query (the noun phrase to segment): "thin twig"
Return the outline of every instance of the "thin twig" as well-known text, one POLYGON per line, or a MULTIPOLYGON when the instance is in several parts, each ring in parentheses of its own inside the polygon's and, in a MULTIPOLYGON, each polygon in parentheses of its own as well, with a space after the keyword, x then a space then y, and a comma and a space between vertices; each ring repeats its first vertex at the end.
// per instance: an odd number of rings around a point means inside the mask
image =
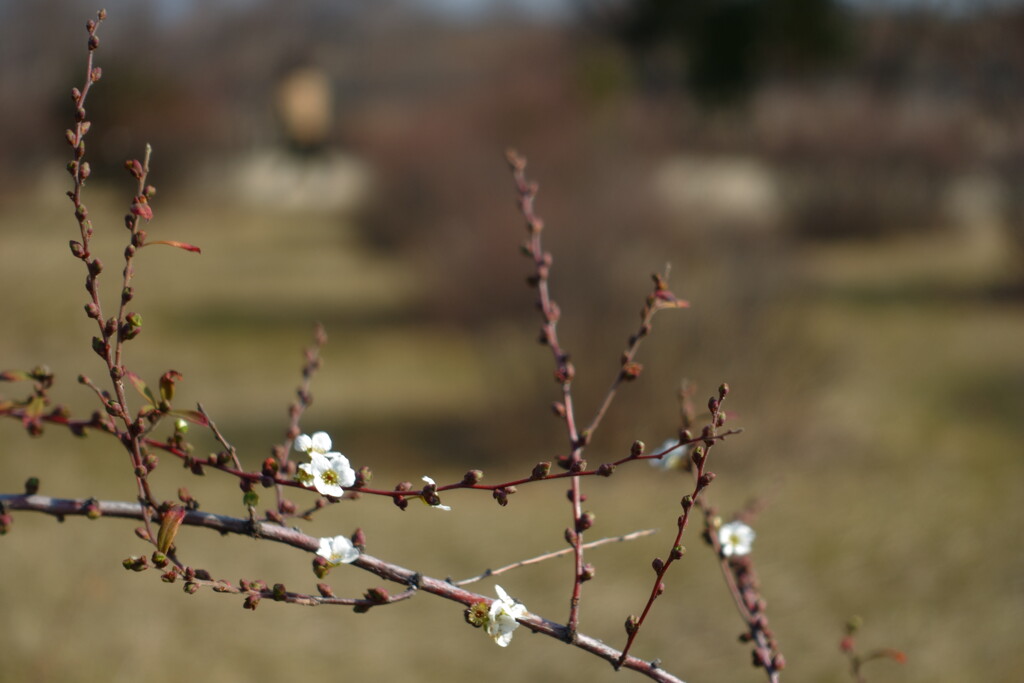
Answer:
MULTIPOLYGON (((453 581, 453 585, 464 586, 488 578, 499 575, 511 570, 531 565, 572 553, 572 547, 547 553, 531 558, 500 567, 496 569, 489 569, 479 575, 458 581, 453 581)), ((609 537, 584 544, 584 549, 588 550, 605 544, 629 541, 656 533, 656 529, 649 529, 632 532, 618 537, 609 537)))

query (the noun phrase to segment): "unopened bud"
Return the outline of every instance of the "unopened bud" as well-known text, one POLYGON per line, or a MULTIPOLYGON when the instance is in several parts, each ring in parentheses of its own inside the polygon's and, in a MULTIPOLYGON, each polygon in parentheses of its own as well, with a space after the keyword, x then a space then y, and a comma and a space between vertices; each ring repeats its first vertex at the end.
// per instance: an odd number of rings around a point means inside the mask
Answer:
POLYGON ((313 559, 312 564, 313 571, 318 579, 324 579, 328 574, 330 569, 330 565, 325 558, 318 556, 313 559))
POLYGON ((583 532, 591 528, 595 520, 595 516, 590 512, 583 512, 576 522, 576 528, 577 532, 583 532))
POLYGON ((542 479, 548 476, 550 472, 551 466, 551 462, 540 462, 535 465, 531 473, 531 479, 542 479))

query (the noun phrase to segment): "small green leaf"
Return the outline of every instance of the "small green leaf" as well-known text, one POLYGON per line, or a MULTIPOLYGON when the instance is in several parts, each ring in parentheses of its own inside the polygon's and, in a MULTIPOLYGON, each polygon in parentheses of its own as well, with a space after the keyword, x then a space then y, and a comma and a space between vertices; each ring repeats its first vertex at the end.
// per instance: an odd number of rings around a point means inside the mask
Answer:
POLYGON ((27 381, 31 379, 30 373, 22 371, 2 371, 0 374, 0 381, 27 381))
POLYGON ((180 417, 194 424, 205 427, 209 425, 208 419, 200 412, 191 410, 175 410, 170 412, 171 415, 180 417))
POLYGON ((156 406, 157 402, 154 396, 144 381, 136 374, 130 371, 125 373, 125 377, 127 377, 133 386, 151 405, 156 406))

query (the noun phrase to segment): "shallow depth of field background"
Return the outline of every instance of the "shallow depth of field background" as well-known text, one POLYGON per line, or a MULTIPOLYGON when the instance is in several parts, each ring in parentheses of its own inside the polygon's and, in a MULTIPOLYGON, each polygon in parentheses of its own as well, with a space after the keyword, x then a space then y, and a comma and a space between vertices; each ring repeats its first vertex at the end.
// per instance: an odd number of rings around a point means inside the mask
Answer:
MULTIPOLYGON (((97 61, 105 71, 88 104, 93 175, 84 196, 96 226, 110 303, 119 278, 123 220, 134 182, 120 165, 154 144, 151 239, 176 239, 201 245, 202 256, 155 246, 140 253, 134 305, 145 331, 128 346, 128 365, 151 381, 171 367, 183 373, 178 405, 201 401, 252 469, 286 428, 303 348, 321 320, 330 337, 304 429, 326 429, 357 467, 368 464, 382 488, 425 475, 451 483, 469 468, 482 468, 489 483, 524 476, 536 463, 567 452, 561 425, 549 414, 557 394, 548 350, 536 343, 538 321, 503 149, 514 145, 529 158, 562 315, 561 340, 574 357, 579 418, 586 421, 617 370, 617 356, 635 327, 651 273, 670 264, 672 289, 693 307, 660 315, 639 356, 644 375, 625 389, 585 457, 593 465, 625 454, 634 438, 655 446, 673 434, 678 422, 677 389, 684 378, 697 385, 698 408, 722 381, 730 382, 730 424, 746 431, 713 450, 710 495, 724 517, 757 499, 755 556, 771 620, 794 681, 849 681, 838 647, 843 622, 858 613, 866 623, 860 643, 906 651, 905 665, 884 661, 866 669, 868 681, 1011 680, 1024 668, 1024 8, 1016 3, 696 3, 676 17, 641 16, 658 3, 636 3, 632 13, 616 3, 574 4, 542 15, 518 10, 515 2, 493 12, 413 10, 405 3, 109 3, 97 61), (299 99, 327 116, 324 128, 288 126, 280 103, 289 84, 315 94, 299 99), (317 84, 327 84, 329 110, 316 109, 317 84)), ((237 681, 389 676, 405 680, 630 680, 634 675, 524 629, 501 651, 462 620, 461 608, 429 596, 354 616, 349 610, 264 604, 244 612, 239 598, 163 585, 156 572, 125 573, 123 557, 145 552, 132 523, 16 514, 11 533, 0 539, 0 681, 237 681)), ((62 131, 70 125, 72 85, 81 85, 88 11, 81 2, 0 3, 0 370, 47 364, 58 374, 53 395, 80 416, 95 408, 77 375, 104 377, 90 348, 82 268, 67 252, 75 235, 62 131)), ((363 527, 370 553, 434 576, 458 578, 563 546, 570 515, 561 484, 522 486, 507 509, 465 491, 444 495, 450 514, 414 504, 403 514, 383 498, 343 502, 301 527, 311 534, 334 535, 363 527)), ((581 630, 621 647, 625 615, 640 611, 652 578, 650 559, 666 553, 681 497, 692 486, 685 475, 624 466, 610 479, 586 481, 587 507, 598 516, 589 539, 658 527, 659 534, 588 555, 598 577, 584 589, 581 630)), ((694 533, 634 651, 689 681, 759 681, 712 556, 694 533)), ((0 422, 0 492, 12 493, 39 475, 43 494, 131 500, 134 488, 126 458, 111 441, 52 430, 30 439, 15 421, 0 422)), ((292 590, 316 591, 308 555, 244 539, 184 528, 177 543, 186 561, 236 583, 239 577, 285 583, 292 590)), ((537 613, 566 621, 571 570, 567 559, 505 575, 497 581, 537 613)), ((210 511, 245 514, 235 482, 215 473, 197 479, 166 458, 153 476, 158 495, 171 499, 184 484, 210 511)), ((374 577, 340 566, 329 577, 338 594, 357 595, 380 583, 374 577)), ((200 453, 217 449, 207 436, 192 431, 200 453)), ((0 397, 21 397, 23 388, 0 385, 0 397)))

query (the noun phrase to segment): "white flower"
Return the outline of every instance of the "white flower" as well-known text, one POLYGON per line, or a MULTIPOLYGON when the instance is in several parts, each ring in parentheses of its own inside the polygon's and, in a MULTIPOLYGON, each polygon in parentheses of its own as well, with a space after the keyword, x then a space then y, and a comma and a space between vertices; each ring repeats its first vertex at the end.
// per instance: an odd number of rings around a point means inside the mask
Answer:
POLYGON ((350 563, 359 557, 360 552, 352 543, 348 537, 344 536, 337 536, 332 538, 321 538, 319 549, 317 555, 326 559, 331 565, 346 564, 350 563))
POLYGON ((344 487, 352 486, 355 482, 356 475, 347 458, 339 453, 329 453, 325 455, 315 451, 310 453, 311 462, 299 465, 298 480, 307 485, 311 482, 318 492, 325 496, 342 497, 344 493, 344 487))
MULTIPOLYGON (((447 505, 443 505, 439 503, 435 504, 432 504, 424 498, 423 501, 429 505, 434 509, 438 509, 446 511, 450 511, 452 508, 447 505)), ((425 482, 430 486, 436 488, 436 484, 434 480, 428 476, 423 476, 422 479, 425 482)))
POLYGON ((326 455, 330 453, 332 442, 330 436, 325 432, 321 431, 315 433, 311 436, 304 434, 297 437, 294 443, 295 450, 306 453, 311 455, 314 452, 326 455))
POLYGON ((723 555, 727 557, 745 555, 750 553, 756 534, 752 528, 740 521, 734 521, 721 526, 718 532, 718 536, 723 555))
POLYGON ((505 647, 510 643, 514 630, 520 626, 517 620, 527 614, 526 606, 512 599, 501 586, 495 584, 495 590, 499 597, 490 604, 486 627, 487 632, 499 646, 505 647))
POLYGON ((345 456, 338 452, 331 452, 332 440, 326 432, 320 431, 311 436, 303 434, 296 438, 294 444, 295 450, 308 454, 312 462, 299 464, 296 479, 305 486, 313 485, 320 494, 339 497, 344 495, 344 487, 353 486, 356 478, 354 470, 345 456))
POLYGON ((691 444, 680 444, 679 439, 668 439, 654 452, 665 452, 659 459, 649 459, 650 466, 665 470, 669 470, 682 468, 685 464, 687 455, 691 447, 691 444))

